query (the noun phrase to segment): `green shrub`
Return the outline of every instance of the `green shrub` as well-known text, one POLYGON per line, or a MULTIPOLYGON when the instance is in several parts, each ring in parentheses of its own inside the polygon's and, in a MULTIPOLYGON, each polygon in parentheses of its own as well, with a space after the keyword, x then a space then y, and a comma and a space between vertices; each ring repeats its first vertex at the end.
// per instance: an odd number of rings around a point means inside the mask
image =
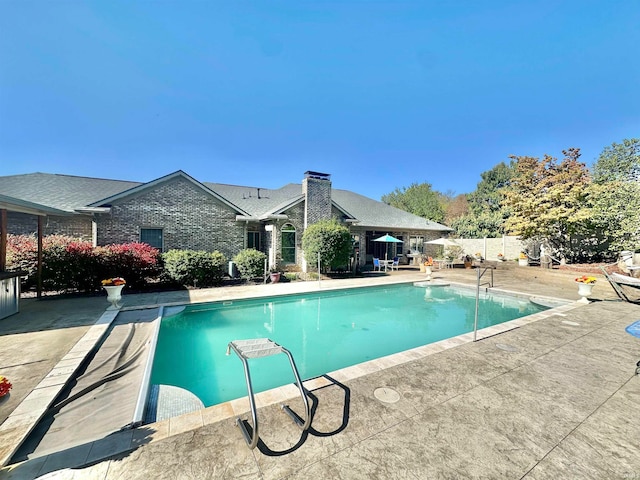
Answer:
POLYGON ((182 285, 191 285, 201 287, 221 284, 225 271, 225 267, 227 260, 223 254, 217 251, 211 252, 187 250, 171 250, 163 254, 165 273, 171 280, 182 285))
POLYGON ((333 218, 332 220, 323 220, 311 225, 305 230, 302 240, 302 247, 306 259, 311 265, 315 265, 317 262, 318 253, 320 253, 321 264, 324 271, 328 271, 330 267, 334 268, 348 265, 352 247, 351 235, 348 229, 333 218))
POLYGON ((246 249, 241 251, 233 258, 233 262, 235 263, 242 278, 247 279, 262 277, 264 270, 264 266, 267 256, 262 252, 252 249, 246 249))
POLYGON ((284 277, 289 281, 296 281, 298 277, 298 274, 295 272, 285 272, 284 277))

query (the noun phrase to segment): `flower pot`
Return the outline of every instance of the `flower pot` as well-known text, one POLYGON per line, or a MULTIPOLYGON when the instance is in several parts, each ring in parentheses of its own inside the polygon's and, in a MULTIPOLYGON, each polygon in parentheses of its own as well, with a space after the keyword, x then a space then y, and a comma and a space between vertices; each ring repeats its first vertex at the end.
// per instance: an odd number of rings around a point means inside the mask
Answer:
POLYGON ((591 295, 594 284, 581 282, 576 282, 578 286, 578 293, 581 297, 582 298, 578 301, 581 303, 589 303, 587 297, 591 295))
POLYGON ((432 266, 425 266, 426 279, 429 281, 431 280, 432 270, 432 266))
POLYGON ((111 303, 111 305, 107 310, 113 310, 121 308, 118 302, 121 300, 121 292, 124 286, 125 285, 118 285, 116 286, 103 286, 103 287, 107 293, 107 301, 111 303))
POLYGON ((278 283, 280 279, 280 272, 276 272, 274 273, 270 273, 270 277, 271 283, 278 283))
POLYGON ((525 259, 520 258, 518 261, 519 266, 528 266, 528 258, 523 258, 525 259))
POLYGON ((497 260, 500 261, 504 261, 504 256, 499 255, 498 257, 497 255, 497 260))
POLYGON ((426 269, 424 263, 421 262, 419 266, 420 270, 421 273, 425 273, 426 269))
POLYGON ((472 262, 470 261, 464 261, 464 268, 469 269, 472 267, 472 262))

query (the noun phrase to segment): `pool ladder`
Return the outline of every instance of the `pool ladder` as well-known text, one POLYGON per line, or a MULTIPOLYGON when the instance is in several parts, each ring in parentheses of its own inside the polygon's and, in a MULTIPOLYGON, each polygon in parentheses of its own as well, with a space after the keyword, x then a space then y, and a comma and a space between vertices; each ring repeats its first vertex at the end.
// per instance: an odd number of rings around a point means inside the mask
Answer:
POLYGON ((251 410, 251 414, 253 423, 252 434, 250 435, 245 424, 241 418, 236 419, 236 424, 241 430, 246 442, 250 449, 254 449, 258 442, 259 437, 258 430, 258 421, 256 407, 248 363, 248 359, 265 357, 281 353, 286 354, 289 359, 305 409, 305 418, 304 423, 296 413, 292 411, 288 405, 282 405, 281 407, 293 420, 297 424, 305 431, 309 428, 311 421, 310 409, 307 396, 304 391, 302 383, 292 355, 287 349, 267 338, 259 338, 261 339, 235 340, 228 344, 226 355, 230 354, 231 348, 236 353, 243 363, 244 370, 251 410))

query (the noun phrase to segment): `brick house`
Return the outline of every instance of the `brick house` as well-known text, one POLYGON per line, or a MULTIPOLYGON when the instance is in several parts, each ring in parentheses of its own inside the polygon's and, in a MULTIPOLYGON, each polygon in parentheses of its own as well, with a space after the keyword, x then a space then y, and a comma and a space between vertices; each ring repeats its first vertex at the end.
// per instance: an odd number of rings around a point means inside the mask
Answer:
MULTIPOLYGON (((399 255, 407 262, 407 254, 421 252, 425 241, 439 237, 452 229, 347 190, 332 189, 330 175, 309 171, 305 173, 301 184, 288 184, 278 189, 273 189, 200 182, 181 170, 146 183, 40 173, 0 177, 0 210, 6 209, 2 202, 15 206, 25 202, 42 208, 47 214, 44 223, 44 234, 63 234, 91 241, 96 245, 142 241, 165 251, 172 249, 219 250, 230 259, 243 248, 255 248, 268 254, 270 264, 305 266, 301 248, 302 234, 307 226, 323 219, 333 217, 348 226, 354 240, 354 247, 360 266, 370 261, 374 256, 399 255), (383 244, 372 240, 388 233, 404 241, 400 244, 383 244)), ((35 215, 8 207, 6 232, 14 234, 29 234, 37 231, 38 220, 35 215)))

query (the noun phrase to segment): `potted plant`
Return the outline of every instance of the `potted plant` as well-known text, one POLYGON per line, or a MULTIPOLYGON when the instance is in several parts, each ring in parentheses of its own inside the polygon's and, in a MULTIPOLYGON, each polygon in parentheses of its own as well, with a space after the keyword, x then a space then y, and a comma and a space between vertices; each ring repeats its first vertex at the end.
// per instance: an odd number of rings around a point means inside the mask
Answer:
POLYGON ((481 252, 476 252, 474 256, 476 260, 481 261, 483 261, 483 256, 481 252))
POLYGON ((497 256, 497 260, 500 261, 504 261, 504 257, 503 253, 498 253, 497 256))
POLYGON ((463 250, 462 247, 458 246, 450 246, 445 249, 444 254, 445 259, 449 262, 453 262, 455 258, 462 258, 463 254, 463 250))
POLYGON ((519 266, 528 266, 528 257, 526 253, 522 252, 521 252, 518 259, 519 263, 519 266))
POLYGON ((113 277, 115 278, 110 278, 100 281, 103 287, 107 293, 107 301, 113 304, 107 309, 110 310, 118 309, 122 306, 118 303, 121 299, 121 292, 126 282, 123 277, 113 277))
POLYGON ((426 263, 430 257, 427 256, 423 254, 420 256, 419 269, 420 267, 420 272, 424 274, 425 270, 426 263))
POLYGON ((431 257, 427 257, 427 259, 422 262, 422 265, 426 274, 427 278, 427 280, 431 280, 432 271, 433 263, 433 258, 431 257))
POLYGON ((464 253, 461 257, 462 262, 463 261, 465 269, 469 269, 472 267, 472 263, 473 259, 471 255, 465 254, 464 253))
POLYGON ((280 280, 281 273, 277 265, 275 265, 270 268, 270 274, 269 272, 271 284, 272 283, 278 283, 280 280))
POLYGON ((589 303, 587 297, 591 295, 594 286, 596 282, 596 277, 584 275, 575 279, 578 286, 578 294, 582 297, 578 302, 585 303, 589 303))

